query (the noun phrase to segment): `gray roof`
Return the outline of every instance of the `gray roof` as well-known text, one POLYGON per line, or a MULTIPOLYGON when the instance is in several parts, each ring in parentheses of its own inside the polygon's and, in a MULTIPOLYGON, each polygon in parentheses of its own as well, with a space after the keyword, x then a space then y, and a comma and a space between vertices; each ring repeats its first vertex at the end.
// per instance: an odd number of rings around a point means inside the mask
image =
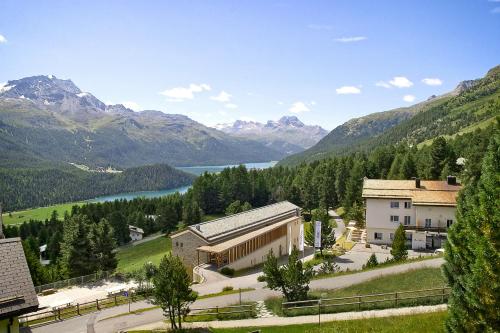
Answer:
POLYGON ((299 207, 287 201, 283 201, 278 203, 236 214, 210 221, 190 226, 189 229, 210 242, 239 233, 274 223, 298 214, 299 207))
POLYGON ((30 312, 37 311, 39 303, 31 277, 20 238, 10 238, 8 239, 0 239, 0 319, 6 318, 30 312))

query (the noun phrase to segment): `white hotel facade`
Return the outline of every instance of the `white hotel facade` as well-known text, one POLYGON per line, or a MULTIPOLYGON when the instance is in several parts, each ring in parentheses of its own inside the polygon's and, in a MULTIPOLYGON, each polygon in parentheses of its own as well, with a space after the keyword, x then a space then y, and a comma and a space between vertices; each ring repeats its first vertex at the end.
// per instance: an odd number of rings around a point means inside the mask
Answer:
POLYGON ((447 236, 447 229, 455 222, 456 198, 461 187, 456 182, 456 178, 449 176, 447 181, 395 180, 364 179, 362 197, 365 199, 367 243, 391 245, 396 228, 402 223, 406 231, 407 243, 412 249, 430 249, 442 247, 447 236))

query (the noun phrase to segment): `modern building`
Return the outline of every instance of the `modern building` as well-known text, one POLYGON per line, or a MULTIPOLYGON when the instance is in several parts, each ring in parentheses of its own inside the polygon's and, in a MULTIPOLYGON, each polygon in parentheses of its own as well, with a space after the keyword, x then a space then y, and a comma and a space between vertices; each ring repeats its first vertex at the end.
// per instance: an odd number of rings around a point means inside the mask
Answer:
POLYGON ((442 247, 447 236, 447 229, 455 222, 456 198, 461 187, 453 176, 448 176, 447 181, 427 181, 418 179, 410 180, 390 180, 364 179, 362 196, 365 200, 367 243, 392 245, 395 230, 402 223, 406 231, 407 243, 413 249, 429 249, 442 247))
POLYGON ((24 314, 37 311, 39 303, 31 277, 20 238, 11 238, 7 239, 0 239, 0 333, 19 333, 19 322, 18 317, 24 314))
POLYGON ((178 255, 189 269, 204 263, 212 263, 218 268, 225 266, 237 270, 254 266, 263 262, 271 248, 276 256, 288 254, 294 246, 299 247, 299 229, 302 222, 301 211, 299 207, 287 201, 278 203, 190 226, 183 230, 171 235, 172 243, 172 251, 174 255, 178 255))
POLYGON ((144 232, 143 229, 135 226, 129 225, 129 235, 132 241, 142 240, 144 232))

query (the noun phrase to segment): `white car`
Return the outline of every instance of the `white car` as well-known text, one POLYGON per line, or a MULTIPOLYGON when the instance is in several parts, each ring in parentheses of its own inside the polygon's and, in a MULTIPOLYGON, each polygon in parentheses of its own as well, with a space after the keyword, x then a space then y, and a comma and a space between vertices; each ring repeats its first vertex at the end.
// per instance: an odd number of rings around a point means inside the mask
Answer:
POLYGON ((439 255, 443 255, 445 253, 445 249, 443 248, 439 248, 435 250, 434 253, 434 254, 439 255))

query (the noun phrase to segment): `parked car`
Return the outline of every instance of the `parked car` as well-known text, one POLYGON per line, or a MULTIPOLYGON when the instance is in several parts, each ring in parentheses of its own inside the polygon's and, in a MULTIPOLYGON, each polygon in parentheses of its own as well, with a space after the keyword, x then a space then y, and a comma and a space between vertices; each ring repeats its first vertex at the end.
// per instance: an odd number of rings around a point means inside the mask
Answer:
POLYGON ((439 255, 443 255, 445 253, 445 249, 443 248, 439 248, 435 250, 434 253, 434 254, 439 255))

